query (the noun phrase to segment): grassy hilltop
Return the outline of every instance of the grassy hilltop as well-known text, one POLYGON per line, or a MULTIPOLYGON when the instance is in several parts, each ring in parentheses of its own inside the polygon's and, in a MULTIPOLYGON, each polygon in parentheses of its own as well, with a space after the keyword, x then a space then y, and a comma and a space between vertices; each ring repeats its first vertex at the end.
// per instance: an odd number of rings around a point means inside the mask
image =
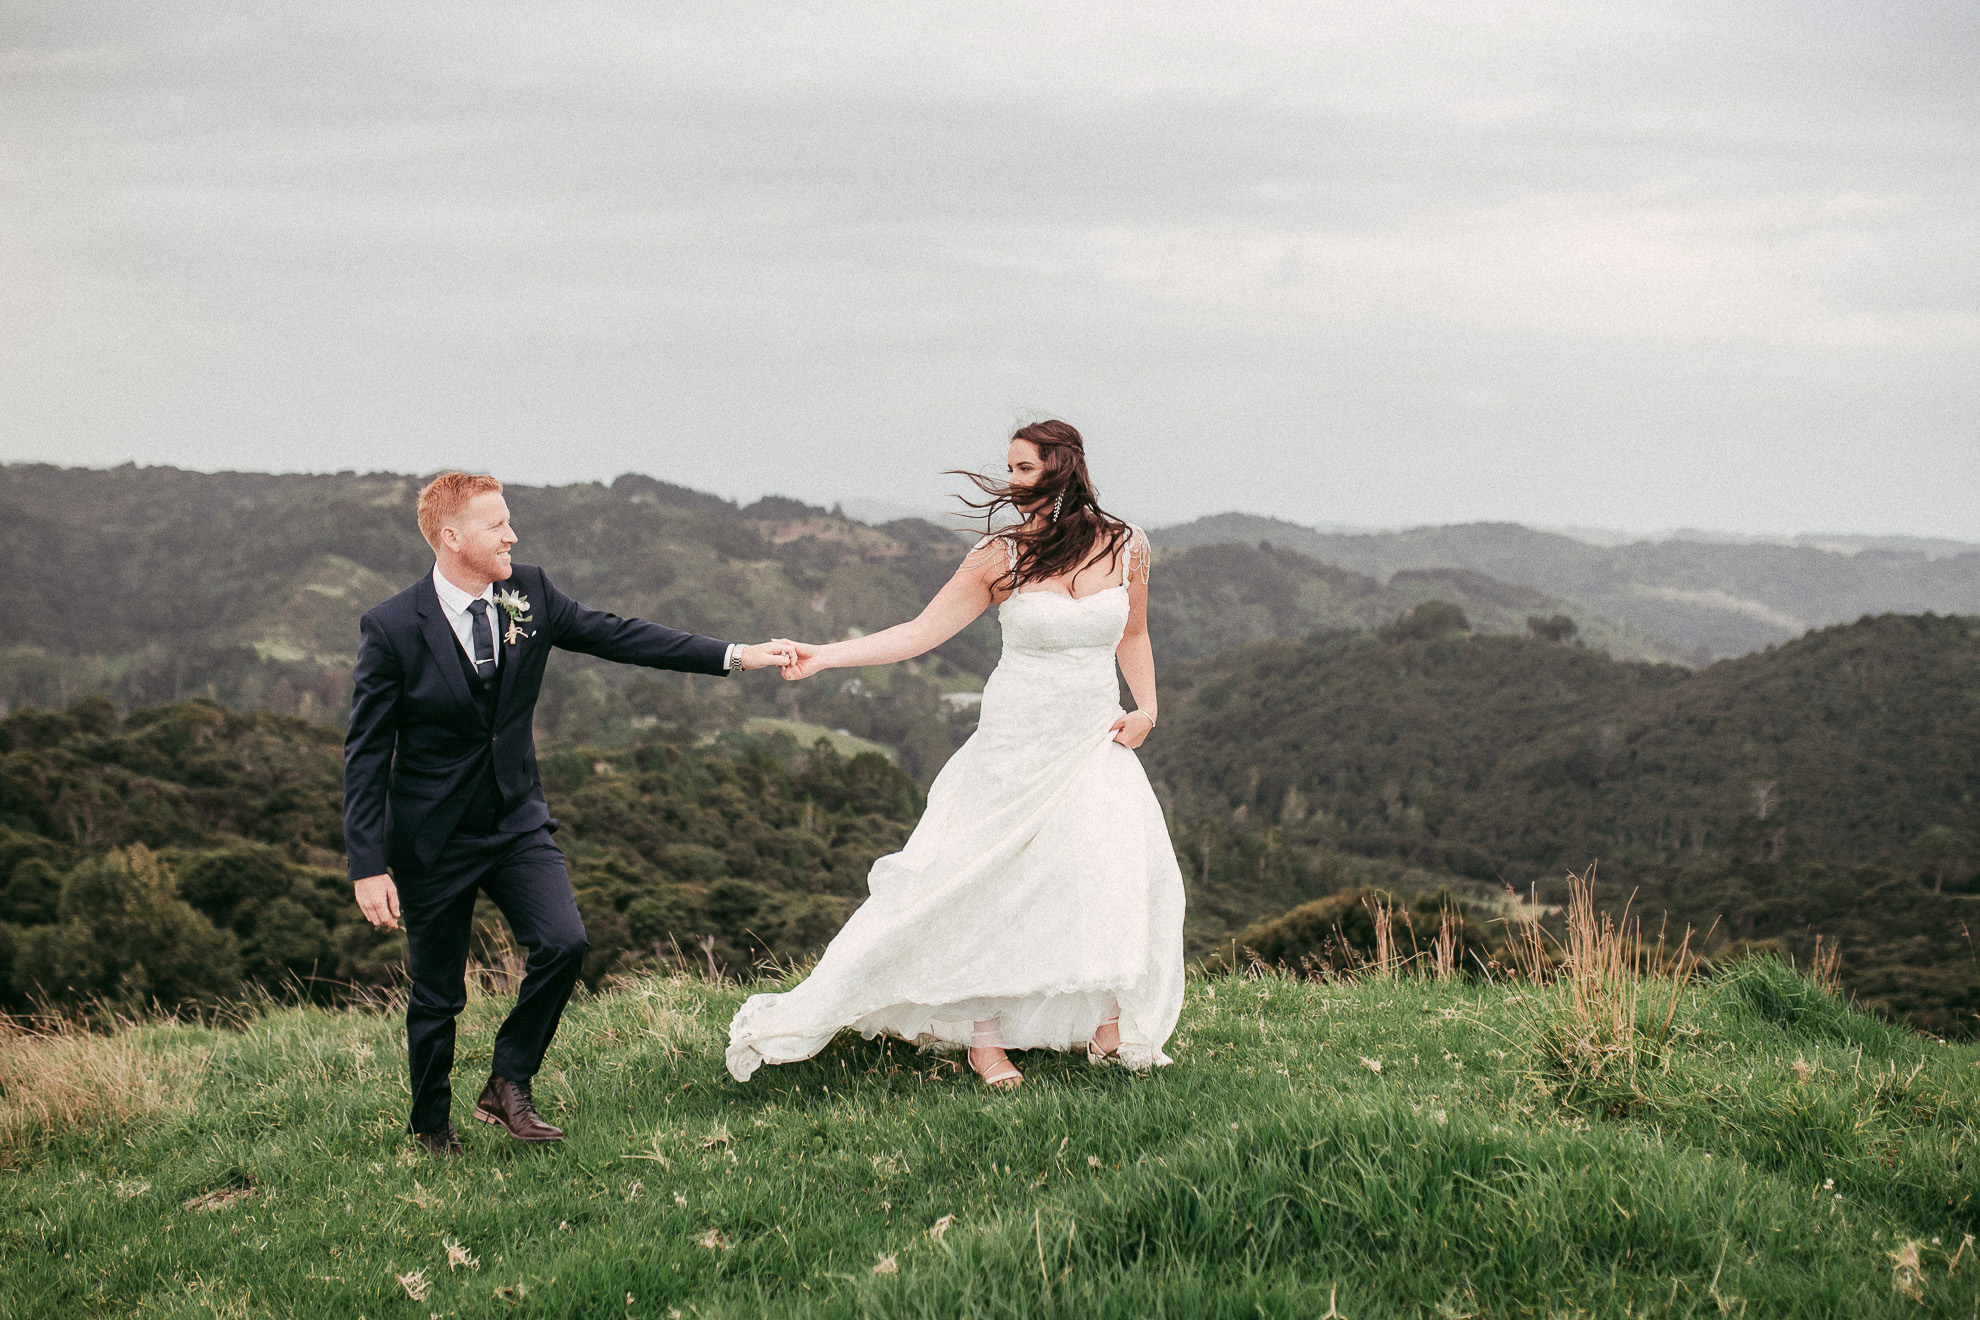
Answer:
MULTIPOLYGON (((642 978, 573 1005, 538 1097, 573 1137, 558 1149, 528 1149, 470 1123, 468 1158, 444 1165, 417 1158, 403 1135, 402 1031, 391 1012, 277 1009, 232 1032, 170 1024, 99 1037, 0 1040, 0 1135, 11 1171, 0 1183, 0 1312, 14 1317, 147 1316, 1064 1316, 1969 1316, 1979 1304, 1980 1049, 1917 1037, 1855 1012, 1778 964, 1753 962, 1682 991, 1663 1047, 1658 982, 1645 989, 1643 1027, 1626 1039, 1577 1035, 1571 986, 1370 978, 1351 983, 1228 976, 1192 981, 1171 1067, 1147 1080, 1054 1056, 1019 1056, 1030 1080, 1016 1096, 993 1095, 940 1059, 847 1036, 816 1060, 734 1084, 721 1069, 722 1034, 741 993, 684 978, 642 978)), ((465 1014, 459 1078, 471 1096, 504 1001, 481 997, 465 1014)))

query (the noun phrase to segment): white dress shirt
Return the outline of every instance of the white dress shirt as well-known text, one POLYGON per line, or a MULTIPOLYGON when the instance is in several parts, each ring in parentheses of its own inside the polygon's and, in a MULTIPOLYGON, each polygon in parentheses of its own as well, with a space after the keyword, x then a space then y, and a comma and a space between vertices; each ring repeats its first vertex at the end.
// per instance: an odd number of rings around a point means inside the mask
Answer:
POLYGON ((476 650, 473 634, 474 616, 468 611, 472 601, 479 598, 489 603, 484 626, 492 630, 496 663, 489 672, 499 669, 501 653, 501 613, 494 603, 494 589, 492 583, 477 597, 469 594, 447 579, 436 564, 432 577, 438 599, 458 641, 471 665, 476 659, 476 650))
MULTIPOLYGON (((438 599, 458 641, 471 664, 475 662, 476 654, 473 633, 474 618, 468 609, 475 597, 456 586, 445 577, 437 563, 432 575, 438 599)), ((492 583, 477 597, 490 603, 487 615, 493 630, 496 664, 493 668, 499 669, 501 653, 501 613, 494 603, 494 588, 492 583)), ((725 673, 733 673, 738 667, 743 644, 730 643, 725 650, 723 666, 725 673)))

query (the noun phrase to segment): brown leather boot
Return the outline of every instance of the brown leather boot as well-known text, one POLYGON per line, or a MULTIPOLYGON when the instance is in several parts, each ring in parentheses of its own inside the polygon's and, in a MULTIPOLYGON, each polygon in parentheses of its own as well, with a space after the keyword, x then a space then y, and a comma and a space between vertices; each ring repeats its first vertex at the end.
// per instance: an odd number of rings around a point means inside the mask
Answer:
POLYGON ((512 1138, 530 1142, 551 1142, 563 1139, 563 1131, 543 1120, 535 1110, 529 1083, 492 1075, 474 1107, 474 1116, 482 1122, 504 1127, 512 1138))
POLYGON ((414 1133, 416 1139, 429 1156, 443 1159, 459 1157, 465 1155, 465 1147, 450 1121, 444 1128, 428 1132, 414 1133))

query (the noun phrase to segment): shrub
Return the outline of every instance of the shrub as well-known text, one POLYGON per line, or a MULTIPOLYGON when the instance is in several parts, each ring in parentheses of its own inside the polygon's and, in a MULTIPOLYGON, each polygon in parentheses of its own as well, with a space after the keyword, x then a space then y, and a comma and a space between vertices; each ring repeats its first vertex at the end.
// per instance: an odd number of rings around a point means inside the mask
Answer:
POLYGON ((1461 607, 1439 599, 1425 602, 1400 616, 1381 633, 1385 638, 1392 641, 1411 639, 1434 640, 1455 632, 1470 632, 1470 622, 1461 607))
POLYGON ((137 844, 79 864, 62 883, 58 925, 26 928, 18 939, 12 981, 20 993, 93 997, 114 1004, 212 1002, 239 990, 239 954, 234 936, 221 930, 179 897, 170 875, 150 850, 137 844))

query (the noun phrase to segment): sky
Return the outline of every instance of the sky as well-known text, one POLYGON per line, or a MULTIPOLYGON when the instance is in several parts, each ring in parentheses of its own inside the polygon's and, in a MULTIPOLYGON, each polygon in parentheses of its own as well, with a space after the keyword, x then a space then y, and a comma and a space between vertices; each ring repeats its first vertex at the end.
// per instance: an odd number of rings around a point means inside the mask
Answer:
POLYGON ((1104 505, 1151 526, 1235 508, 1317 525, 1394 526, 1486 520, 1630 529, 1898 533, 1980 540, 1980 5, 1959 3, 1583 0, 1561 3, 784 3, 41 3, 13 0, 0 13, 0 459, 289 471, 487 469, 515 482, 562 483, 638 471, 719 494, 940 507, 952 467, 998 468, 1014 424, 1059 415, 1081 428, 1104 505))

